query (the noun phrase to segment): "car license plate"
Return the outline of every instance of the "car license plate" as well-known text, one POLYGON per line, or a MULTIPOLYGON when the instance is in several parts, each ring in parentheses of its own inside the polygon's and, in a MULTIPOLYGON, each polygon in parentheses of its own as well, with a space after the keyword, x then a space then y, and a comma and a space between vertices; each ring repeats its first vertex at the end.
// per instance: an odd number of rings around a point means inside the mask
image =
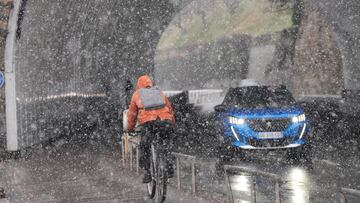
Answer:
POLYGON ((259 139, 277 139, 282 138, 284 137, 282 132, 262 132, 258 134, 259 139))

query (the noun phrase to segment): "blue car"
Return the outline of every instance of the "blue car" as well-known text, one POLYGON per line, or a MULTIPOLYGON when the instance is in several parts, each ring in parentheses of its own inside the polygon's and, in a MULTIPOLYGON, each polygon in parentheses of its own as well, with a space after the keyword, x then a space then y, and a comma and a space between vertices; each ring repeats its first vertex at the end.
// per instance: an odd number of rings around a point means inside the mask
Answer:
POLYGON ((222 104, 215 107, 215 115, 219 137, 222 144, 221 148, 222 155, 226 157, 230 157, 236 152, 245 150, 278 149, 286 149, 290 158, 299 159, 304 158, 309 160, 310 145, 309 140, 311 129, 303 108, 296 103, 291 93, 287 90, 285 86, 274 87, 266 86, 251 86, 245 87, 230 88, 226 95, 222 104))

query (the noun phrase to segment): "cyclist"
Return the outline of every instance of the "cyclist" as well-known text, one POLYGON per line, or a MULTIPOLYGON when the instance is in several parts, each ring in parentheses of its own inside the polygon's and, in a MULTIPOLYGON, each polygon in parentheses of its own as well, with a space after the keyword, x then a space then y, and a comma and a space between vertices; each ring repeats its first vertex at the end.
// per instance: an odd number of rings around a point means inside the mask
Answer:
MULTIPOLYGON (((153 86, 153 83, 148 75, 144 75, 139 77, 135 91, 131 99, 128 114, 128 130, 133 131, 138 121, 141 126, 140 151, 140 165, 145 171, 143 183, 149 183, 151 180, 150 166, 151 144, 152 140, 158 132, 163 139, 170 139, 173 131, 173 127, 175 124, 175 119, 172 107, 167 97, 158 88, 153 86)), ((172 163, 168 162, 168 173, 171 178, 174 174, 172 163)))

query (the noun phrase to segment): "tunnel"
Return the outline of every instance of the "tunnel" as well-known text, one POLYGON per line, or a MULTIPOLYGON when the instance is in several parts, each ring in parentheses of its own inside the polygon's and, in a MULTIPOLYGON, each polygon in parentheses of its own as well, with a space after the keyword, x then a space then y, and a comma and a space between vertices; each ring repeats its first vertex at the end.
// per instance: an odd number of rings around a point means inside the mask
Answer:
MULTIPOLYGON (((134 83, 139 75, 146 74, 154 75, 154 60, 157 47, 163 33, 173 20, 175 15, 192 2, 188 0, 135 0, 131 1, 108 0, 104 1, 90 0, 63 1, 59 0, 15 0, 9 17, 5 51, 6 97, 6 130, 7 150, 16 151, 62 135, 74 134, 74 129, 85 131, 100 125, 106 126, 120 124, 119 113, 126 108, 126 101, 129 96, 125 89, 128 82, 134 83)), ((360 46, 358 5, 356 0, 346 1, 309 0, 309 5, 328 23, 332 30, 341 53, 344 81, 343 88, 351 92, 355 92, 360 89, 360 72, 358 68, 360 61, 359 52, 360 46)))

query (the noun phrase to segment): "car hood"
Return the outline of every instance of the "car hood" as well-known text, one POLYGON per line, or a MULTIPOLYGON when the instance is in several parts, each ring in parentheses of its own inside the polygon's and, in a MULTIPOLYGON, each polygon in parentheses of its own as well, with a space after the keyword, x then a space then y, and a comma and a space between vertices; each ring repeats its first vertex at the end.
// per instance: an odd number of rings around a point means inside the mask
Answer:
POLYGON ((285 107, 287 108, 281 107, 276 107, 272 108, 258 108, 254 109, 238 108, 232 108, 227 111, 229 116, 232 116, 241 117, 245 119, 254 119, 259 118, 263 119, 270 118, 287 118, 299 115, 304 113, 303 109, 299 107, 285 107))

